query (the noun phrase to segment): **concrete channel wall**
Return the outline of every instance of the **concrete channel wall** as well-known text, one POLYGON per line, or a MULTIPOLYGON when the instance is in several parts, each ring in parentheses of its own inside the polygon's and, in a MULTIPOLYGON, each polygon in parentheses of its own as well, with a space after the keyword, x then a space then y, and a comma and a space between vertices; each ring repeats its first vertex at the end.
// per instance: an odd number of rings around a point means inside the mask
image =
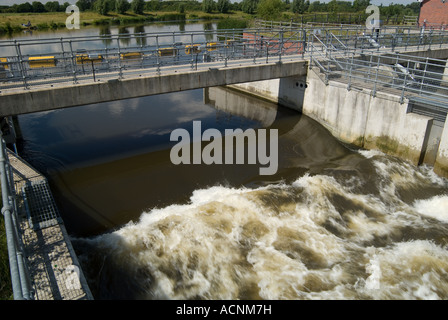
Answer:
POLYGON ((319 70, 311 69, 306 76, 299 76, 280 79, 232 85, 232 87, 270 100, 299 111, 317 121, 325 127, 339 140, 367 149, 375 149, 410 161, 417 166, 424 163, 434 166, 434 171, 441 176, 448 177, 448 126, 445 122, 443 130, 436 126, 433 118, 410 112, 409 103, 406 98, 400 103, 400 96, 379 91, 373 96, 372 90, 353 87, 347 90, 347 84, 331 80, 326 84, 319 76, 319 70))

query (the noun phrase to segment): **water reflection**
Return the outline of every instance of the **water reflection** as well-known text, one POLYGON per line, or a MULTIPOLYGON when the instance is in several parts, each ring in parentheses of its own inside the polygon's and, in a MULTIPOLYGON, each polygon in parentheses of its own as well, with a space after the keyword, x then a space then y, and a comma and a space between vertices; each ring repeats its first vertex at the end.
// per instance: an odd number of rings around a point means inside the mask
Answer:
POLYGON ((112 43, 112 40, 110 26, 108 25, 104 25, 99 28, 99 34, 101 38, 103 43, 106 47, 112 43))
MULTIPOLYGON (((58 42, 50 43, 46 43, 38 42, 32 45, 21 45, 21 52, 23 55, 40 54, 53 54, 62 50, 66 52, 81 50, 91 50, 102 49, 104 46, 117 45, 112 43, 111 35, 124 34, 120 39, 121 46, 135 46, 156 45, 155 38, 131 36, 129 28, 134 28, 134 33, 148 33, 185 32, 185 36, 179 36, 174 39, 171 35, 159 38, 159 45, 168 45, 174 42, 184 42, 188 43, 192 40, 188 32, 193 31, 204 31, 203 23, 188 23, 182 22, 178 23, 161 23, 145 25, 139 25, 134 27, 130 26, 125 27, 121 26, 101 25, 96 27, 83 27, 79 30, 70 30, 66 29, 52 30, 37 30, 32 33, 16 34, 11 38, 8 36, 0 37, 1 40, 13 39, 18 40, 31 40, 58 39, 68 37, 81 37, 100 36, 99 41, 82 41, 62 44, 58 42)), ((14 45, 9 46, 4 46, 1 48, 2 56, 14 56, 17 54, 14 45)), ((205 41, 205 36, 201 35, 194 37, 194 41, 202 42, 205 41)), ((207 25, 207 30, 211 30, 216 27, 213 22, 211 27, 207 25)), ((208 42, 213 37, 213 33, 206 36, 208 42)))
POLYGON ((205 34, 205 39, 208 41, 212 41, 214 38, 214 27, 213 23, 209 22, 207 22, 203 24, 204 31, 206 31, 205 34))
POLYGON ((147 42, 145 37, 142 35, 145 31, 144 25, 138 25, 140 26, 135 26, 134 29, 135 38, 137 45, 142 46, 146 46, 147 42))
POLYGON ((217 94, 215 89, 211 99, 204 97, 203 90, 197 90, 125 100, 20 116, 19 122, 25 140, 20 149, 22 155, 49 178, 69 232, 84 234, 108 230, 136 218, 147 208, 185 199, 199 185, 206 186, 226 179, 238 184, 252 180, 258 173, 258 166, 208 166, 204 165, 186 166, 175 166, 171 163, 169 150, 176 142, 170 142, 170 133, 177 128, 184 128, 192 134, 192 121, 201 120, 203 130, 214 127, 222 132, 229 128, 255 128, 271 124, 277 116, 277 105, 268 103, 252 104, 252 112, 234 113, 242 105, 248 105, 248 97, 229 93, 217 94), (142 195, 149 191, 151 196, 142 195))
POLYGON ((128 46, 131 42, 130 32, 129 31, 127 27, 119 27, 118 32, 119 34, 120 44, 124 46, 128 46))

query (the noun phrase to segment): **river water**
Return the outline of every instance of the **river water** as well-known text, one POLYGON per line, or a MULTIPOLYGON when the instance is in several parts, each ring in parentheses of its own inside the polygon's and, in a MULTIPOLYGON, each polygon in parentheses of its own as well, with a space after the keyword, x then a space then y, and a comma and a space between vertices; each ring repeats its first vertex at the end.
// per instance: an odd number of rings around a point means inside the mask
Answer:
POLYGON ((405 161, 374 151, 359 150, 343 144, 312 119, 276 105, 223 88, 212 88, 112 102, 20 116, 19 121, 24 140, 19 149, 22 156, 48 177, 57 202, 95 299, 448 299, 448 181, 435 175, 429 166, 416 167, 405 161), (174 165, 170 159, 170 133, 177 128, 184 128, 191 133, 193 121, 201 121, 202 129, 211 128, 278 129, 278 172, 271 176, 260 176, 258 164, 174 165))

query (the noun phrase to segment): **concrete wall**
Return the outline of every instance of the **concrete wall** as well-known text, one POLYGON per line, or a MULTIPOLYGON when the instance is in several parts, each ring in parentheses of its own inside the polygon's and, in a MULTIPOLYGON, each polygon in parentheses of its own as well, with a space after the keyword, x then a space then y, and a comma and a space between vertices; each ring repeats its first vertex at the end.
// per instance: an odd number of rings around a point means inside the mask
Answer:
MULTIPOLYGON (((300 87, 300 81, 304 81, 305 77, 294 77, 286 78, 281 81, 274 80, 248 83, 232 87, 276 101, 275 97, 279 95, 277 102, 281 103, 282 98, 289 102, 285 105, 291 107, 316 120, 324 126, 337 138, 344 142, 368 149, 375 149, 410 160, 413 164, 421 164, 428 141, 428 137, 433 119, 428 117, 407 112, 408 108, 407 102, 401 104, 399 96, 378 92, 374 98, 370 90, 355 88, 347 90, 348 85, 330 80, 327 86, 314 71, 310 70, 306 80, 306 86, 300 87), (294 104, 293 97, 300 97, 294 104), (293 88, 299 82, 299 87, 293 88)), ((448 148, 448 136, 446 141, 448 148)))
POLYGON ((247 83, 238 84, 230 86, 234 88, 271 101, 301 112, 302 110, 305 93, 305 89, 307 88, 306 75, 296 76, 264 81, 258 81, 247 83))
POLYGON ((422 152, 426 147, 428 130, 432 124, 432 118, 407 112, 408 108, 407 102, 400 104, 399 96, 378 92, 374 98, 369 90, 353 88, 348 91, 345 84, 331 81, 326 86, 314 71, 310 71, 308 77, 308 88, 305 94, 303 113, 317 120, 331 131, 334 136, 343 141, 368 149, 375 149, 410 160, 415 164, 419 164, 422 152))
POLYGON ((443 130, 437 154, 437 157, 434 166, 434 171, 438 174, 445 177, 448 177, 448 121, 446 121, 443 130))

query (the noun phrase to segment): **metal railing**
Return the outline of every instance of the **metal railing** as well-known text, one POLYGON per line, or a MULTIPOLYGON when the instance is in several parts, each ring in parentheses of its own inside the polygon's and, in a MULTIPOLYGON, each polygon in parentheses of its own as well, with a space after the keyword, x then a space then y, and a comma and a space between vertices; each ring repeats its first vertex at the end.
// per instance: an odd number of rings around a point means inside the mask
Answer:
POLYGON ((34 299, 30 278, 30 274, 27 266, 18 215, 14 183, 12 173, 12 169, 8 159, 6 146, 4 141, 2 132, 0 130, 0 173, 2 197, 3 204, 2 213, 4 217, 9 261, 12 284, 13 294, 15 300, 29 300, 34 299))
POLYGON ((296 54, 298 59, 309 58, 317 63, 316 55, 325 54, 326 62, 329 66, 328 55, 332 61, 339 61, 339 56, 348 56, 354 52, 389 52, 440 48, 448 42, 448 32, 441 30, 428 30, 404 26, 394 27, 388 26, 375 30, 366 30, 365 26, 357 25, 347 25, 318 27, 307 25, 290 23, 289 26, 272 26, 268 28, 182 32, 107 34, 98 36, 0 41, 0 91, 12 88, 28 88, 38 85, 54 85, 61 82, 100 81, 104 79, 121 79, 128 76, 138 76, 145 72, 153 72, 160 75, 161 72, 172 73, 179 67, 197 69, 200 63, 215 62, 214 67, 227 67, 230 61, 251 60, 255 63, 269 63, 273 57, 281 61, 283 56, 296 54))
POLYGON ((54 84, 62 79, 77 82, 88 79, 96 81, 99 73, 123 79, 126 74, 137 73, 143 70, 151 70, 159 74, 164 66, 190 66, 194 71, 201 62, 216 62, 225 67, 230 60, 252 59, 255 63, 259 57, 266 58, 267 63, 271 57, 277 57, 281 60, 281 55, 303 53, 305 40, 301 29, 291 32, 256 29, 234 29, 213 31, 148 33, 105 35, 91 37, 81 37, 25 40, 19 41, 0 41, 0 52, 9 52, 9 55, 0 56, 0 89, 23 87, 27 89, 36 84, 54 84))
POLYGON ((310 51, 310 66, 317 66, 325 77, 323 80, 327 83, 330 78, 347 83, 348 90, 356 84, 363 88, 370 88, 373 96, 380 90, 384 92, 389 92, 399 96, 402 103, 405 97, 418 96, 428 100, 436 100, 444 108, 448 108, 446 104, 448 96, 448 68, 447 61, 433 58, 416 56, 400 53, 388 52, 378 53, 376 49, 359 51, 357 47, 347 47, 342 40, 333 35, 328 35, 323 39, 316 35, 311 34, 308 44, 310 51), (336 39, 336 46, 332 43, 336 39))

